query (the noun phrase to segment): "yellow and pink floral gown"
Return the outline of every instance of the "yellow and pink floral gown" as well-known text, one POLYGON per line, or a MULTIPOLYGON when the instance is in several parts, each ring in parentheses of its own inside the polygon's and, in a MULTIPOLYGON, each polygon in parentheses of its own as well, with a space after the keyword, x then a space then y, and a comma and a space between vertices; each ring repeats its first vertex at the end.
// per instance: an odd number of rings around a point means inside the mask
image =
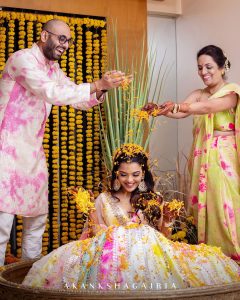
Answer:
POLYGON ((116 289, 152 289, 183 288, 235 282, 240 281, 239 266, 216 247, 211 247, 203 244, 199 245, 189 245, 184 243, 172 242, 150 226, 136 223, 138 219, 135 215, 130 219, 116 204, 116 200, 108 193, 102 193, 96 200, 97 211, 106 228, 99 231, 95 237, 72 242, 55 250, 35 263, 25 278, 22 284, 34 287, 76 289, 82 290, 91 289, 111 290, 116 289))
MULTIPOLYGON (((236 109, 194 117, 193 142, 192 153, 190 157, 191 185, 189 202, 190 208, 190 212, 193 213, 198 229, 198 237, 199 243, 205 243, 211 245, 220 247, 224 253, 236 261, 240 262, 240 105, 239 102, 236 109), (216 136, 213 135, 214 131, 235 131, 234 135, 224 136, 220 134, 216 136)), ((220 98, 230 93, 240 94, 240 87, 236 84, 228 83, 208 99, 220 98)))

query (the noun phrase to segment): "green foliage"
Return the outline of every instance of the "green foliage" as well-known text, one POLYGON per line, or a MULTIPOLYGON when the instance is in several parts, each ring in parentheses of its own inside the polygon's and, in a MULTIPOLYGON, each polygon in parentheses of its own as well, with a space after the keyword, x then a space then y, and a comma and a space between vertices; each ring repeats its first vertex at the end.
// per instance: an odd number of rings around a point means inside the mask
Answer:
POLYGON ((161 92, 164 86, 164 82, 167 75, 167 67, 164 72, 162 69, 164 58, 159 70, 157 70, 157 79, 153 86, 153 76, 156 71, 154 69, 156 58, 156 53, 148 49, 145 43, 145 36, 136 49, 141 49, 140 54, 132 57, 129 62, 127 50, 122 52, 120 58, 120 51, 118 46, 118 42, 116 30, 114 32, 114 50, 115 55, 113 64, 113 68, 110 65, 108 69, 115 69, 123 71, 126 75, 131 74, 133 75, 133 80, 127 89, 123 88, 120 88, 109 91, 103 104, 103 108, 100 112, 101 122, 101 135, 103 155, 106 167, 110 171, 112 168, 112 156, 115 150, 123 144, 128 143, 134 143, 140 145, 146 150, 148 146, 152 129, 155 122, 154 118, 147 121, 132 115, 135 110, 139 111, 148 102, 160 103, 161 92), (153 92, 153 99, 149 99, 150 87, 153 92))

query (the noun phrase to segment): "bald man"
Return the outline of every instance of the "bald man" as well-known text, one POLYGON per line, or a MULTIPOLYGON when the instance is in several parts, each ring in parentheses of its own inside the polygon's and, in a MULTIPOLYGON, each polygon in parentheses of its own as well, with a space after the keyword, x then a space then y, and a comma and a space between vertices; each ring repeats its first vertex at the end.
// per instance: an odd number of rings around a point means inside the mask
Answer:
POLYGON ((51 105, 72 105, 76 108, 86 110, 100 103, 103 99, 102 95, 105 91, 119 86, 125 77, 121 71, 114 71, 117 76, 112 77, 107 73, 99 80, 92 83, 87 83, 78 85, 72 82, 63 72, 56 61, 60 59, 63 53, 70 47, 73 42, 69 26, 62 21, 54 19, 46 23, 43 27, 40 39, 32 48, 17 51, 8 59, 0 81, 0 266, 4 264, 6 246, 10 236, 14 215, 23 215, 22 258, 36 258, 41 255, 42 245, 42 236, 44 232, 48 210, 48 172, 42 143, 46 121, 51 109, 51 105))

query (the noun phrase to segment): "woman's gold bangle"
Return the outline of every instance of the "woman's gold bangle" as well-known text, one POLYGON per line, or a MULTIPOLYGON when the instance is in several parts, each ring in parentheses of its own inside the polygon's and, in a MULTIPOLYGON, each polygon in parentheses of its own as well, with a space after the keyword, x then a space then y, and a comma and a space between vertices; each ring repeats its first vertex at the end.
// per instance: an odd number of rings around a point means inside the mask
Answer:
POLYGON ((171 112, 174 114, 178 113, 180 109, 180 104, 175 103, 171 112))

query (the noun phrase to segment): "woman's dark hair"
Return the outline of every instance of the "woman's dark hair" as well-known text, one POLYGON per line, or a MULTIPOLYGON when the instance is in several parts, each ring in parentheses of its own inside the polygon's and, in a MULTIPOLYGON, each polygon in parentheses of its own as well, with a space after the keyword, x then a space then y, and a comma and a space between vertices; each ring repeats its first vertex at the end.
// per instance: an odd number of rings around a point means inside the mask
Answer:
POLYGON ((208 45, 198 51, 197 55, 197 59, 202 55, 206 55, 211 56, 218 66, 220 68, 230 69, 231 64, 230 63, 230 62, 226 56, 223 52, 223 51, 220 47, 213 45, 208 45))

